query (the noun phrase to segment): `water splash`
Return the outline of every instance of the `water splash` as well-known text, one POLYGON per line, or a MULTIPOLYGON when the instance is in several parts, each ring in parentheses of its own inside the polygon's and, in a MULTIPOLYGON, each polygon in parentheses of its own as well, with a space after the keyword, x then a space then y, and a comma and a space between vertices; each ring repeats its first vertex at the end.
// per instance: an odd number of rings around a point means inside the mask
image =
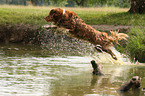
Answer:
POLYGON ((93 56, 92 57, 99 63, 105 63, 112 64, 125 65, 130 65, 134 63, 131 63, 130 59, 126 56, 128 55, 122 54, 119 52, 112 46, 111 48, 110 46, 111 51, 117 56, 117 60, 115 60, 111 57, 112 56, 104 52, 102 53, 97 53, 93 56))
POLYGON ((115 49, 114 47, 110 47, 110 48, 113 52, 117 56, 118 60, 114 60, 110 55, 104 52, 102 53, 101 51, 101 53, 96 51, 94 47, 95 46, 85 41, 79 40, 75 38, 73 38, 69 36, 67 35, 69 35, 66 31, 66 30, 53 28, 53 29, 51 28, 49 29, 44 29, 43 34, 43 38, 41 42, 41 43, 43 47, 44 48, 48 50, 50 51, 48 52, 52 52, 52 54, 62 55, 66 55, 69 56, 73 55, 78 56, 76 55, 83 56, 88 56, 90 59, 90 57, 95 60, 99 63, 106 63, 113 64, 126 65, 130 65, 132 64, 128 57, 124 54, 122 54, 115 49))

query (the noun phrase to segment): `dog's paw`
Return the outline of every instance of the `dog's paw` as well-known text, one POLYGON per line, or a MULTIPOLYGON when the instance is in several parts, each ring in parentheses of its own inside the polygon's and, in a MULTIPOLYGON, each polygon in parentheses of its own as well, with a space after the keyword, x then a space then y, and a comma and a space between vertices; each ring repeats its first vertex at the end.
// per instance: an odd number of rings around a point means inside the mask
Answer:
POLYGON ((114 55, 111 57, 116 60, 117 60, 117 57, 114 55))
POLYGON ((101 45, 96 45, 95 48, 98 52, 103 52, 102 47, 101 45))

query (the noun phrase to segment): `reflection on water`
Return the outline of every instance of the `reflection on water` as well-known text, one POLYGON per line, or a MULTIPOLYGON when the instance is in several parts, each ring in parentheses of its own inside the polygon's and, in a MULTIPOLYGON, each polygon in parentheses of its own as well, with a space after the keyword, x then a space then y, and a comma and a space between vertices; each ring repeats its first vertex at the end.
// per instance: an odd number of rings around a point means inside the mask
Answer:
POLYGON ((120 93, 120 96, 143 96, 145 92, 144 93, 145 83, 145 69, 144 71, 145 66, 141 65, 115 65, 111 63, 112 64, 102 64, 103 68, 104 69, 102 69, 105 74, 105 76, 100 76, 92 75, 92 68, 90 62, 93 58, 89 56, 74 56, 60 55, 54 56, 56 55, 49 54, 49 50, 45 50, 35 46, 29 46, 11 45, 7 46, 1 45, 0 48, 0 95, 3 96, 119 96, 119 94, 116 90, 125 82, 129 80, 132 76, 139 75, 142 79, 141 86, 141 90, 131 91, 123 93, 120 93))

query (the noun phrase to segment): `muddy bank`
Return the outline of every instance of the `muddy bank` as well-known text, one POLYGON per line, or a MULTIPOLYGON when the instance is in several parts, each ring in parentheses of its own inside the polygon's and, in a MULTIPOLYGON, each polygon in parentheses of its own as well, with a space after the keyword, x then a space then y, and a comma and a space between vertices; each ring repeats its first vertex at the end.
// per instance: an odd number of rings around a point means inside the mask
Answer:
POLYGON ((110 32, 110 30, 116 31, 119 30, 119 32, 124 33, 128 33, 130 30, 132 26, 126 26, 120 25, 116 26, 112 25, 92 25, 92 27, 98 30, 106 32, 110 32))
POLYGON ((40 28, 38 26, 30 25, 0 25, 0 42, 7 43, 15 43, 30 44, 38 44, 40 43, 37 36, 38 33, 40 28))
MULTIPOLYGON (((40 44, 43 38, 42 34, 41 34, 42 32, 44 36, 43 30, 44 31, 44 29, 43 29, 39 26, 31 25, 0 25, 0 42, 7 43, 15 43, 30 44, 40 44)), ((103 31, 108 32, 111 30, 118 30, 119 28, 120 32, 126 33, 129 32, 129 31, 131 27, 132 26, 121 26, 105 25, 93 25, 91 26, 95 28, 95 29, 103 31)))

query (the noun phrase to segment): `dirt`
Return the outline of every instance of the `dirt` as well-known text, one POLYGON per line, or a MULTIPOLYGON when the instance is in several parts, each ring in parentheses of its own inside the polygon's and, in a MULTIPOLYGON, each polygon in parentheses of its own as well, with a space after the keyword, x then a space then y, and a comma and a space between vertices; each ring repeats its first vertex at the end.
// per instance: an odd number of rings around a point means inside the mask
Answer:
POLYGON ((92 27, 98 30, 107 32, 114 31, 118 31, 119 29, 119 32, 126 33, 128 33, 130 30, 132 26, 126 26, 120 25, 116 26, 112 25, 91 25, 92 27))
MULTIPOLYGON (((42 31, 42 28, 38 26, 32 25, 23 25, 19 24, 21 25, 0 25, 0 42, 9 43, 16 43, 31 44, 40 43, 38 34, 40 35, 41 34, 40 31, 42 31)), ((120 26, 108 25, 90 25, 94 28, 100 31, 109 32, 112 30, 114 31, 115 29, 116 31, 119 30, 119 32, 126 33, 128 33, 130 31, 131 27, 132 26, 122 26, 118 25, 120 26)))
POLYGON ((35 27, 37 26, 31 25, 0 25, 0 42, 7 43, 20 43, 27 44, 34 43, 38 43, 38 41, 36 37, 36 35, 38 32, 39 28, 35 27))

